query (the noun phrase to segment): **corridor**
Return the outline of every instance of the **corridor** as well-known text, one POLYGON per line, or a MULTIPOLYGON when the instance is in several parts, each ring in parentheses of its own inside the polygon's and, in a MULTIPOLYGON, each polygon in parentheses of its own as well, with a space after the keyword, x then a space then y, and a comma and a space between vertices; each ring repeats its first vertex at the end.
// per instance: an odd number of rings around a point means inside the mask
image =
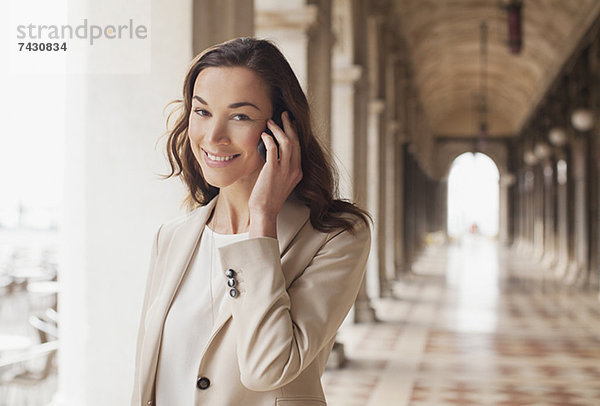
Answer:
POLYGON ((413 273, 403 278, 394 285, 394 299, 378 299, 373 301, 380 324, 344 324, 339 334, 339 341, 343 342, 348 360, 346 369, 326 371, 323 380, 329 406, 474 405, 597 405, 600 398, 600 306, 596 295, 555 285, 528 253, 501 247, 492 239, 469 235, 459 242, 429 245, 413 267, 413 273))
MULTIPOLYGON (((298 81, 280 81, 244 63, 270 87, 272 113, 285 110, 297 121, 303 179, 294 192, 310 208, 338 207, 328 196, 354 203, 372 216, 370 254, 354 305, 336 340, 348 359, 344 368, 327 370, 322 378, 329 406, 477 405, 600 405, 600 0, 197 0, 181 1, 10 0, 0 2, 7 59, 0 67, 3 135, 0 144, 0 337, 0 406, 95 406, 130 405, 136 367, 139 332, 152 319, 142 309, 171 311, 170 300, 144 304, 155 244, 161 225, 184 216, 207 200, 195 192, 212 185, 199 171, 193 176, 173 168, 173 152, 187 157, 179 162, 196 171, 188 130, 198 69, 189 70, 209 47, 242 36, 271 40, 286 58, 298 81), (327 155, 339 176, 310 181, 311 167, 328 168, 327 155), (291 97, 284 88, 291 84, 304 92, 291 97), (31 103, 31 94, 44 95, 42 107, 31 103), (40 247, 33 235, 43 235, 44 247, 40 247), (131 34, 137 35, 120 38, 122 26, 131 34), (326 153, 313 154, 317 143, 326 153), (181 142, 168 142, 176 132, 181 142)), ((198 361, 198 378, 211 378, 213 388, 237 382, 241 369, 223 381, 207 374, 210 350, 198 361)), ((224 119, 223 146, 232 140, 246 113, 224 119)), ((265 110, 255 117, 256 145, 269 116, 265 110)), ((151 380, 159 360, 155 357, 150 368, 136 373, 151 380)), ((168 271, 183 274, 192 262, 181 262, 168 271)), ((236 142, 212 153, 237 154, 236 142)), ((199 398, 207 394, 196 381, 190 386, 199 398)), ((251 107, 242 95, 232 106, 251 107)), ((342 359, 342 351, 332 352, 332 365, 342 359)), ((256 154, 245 137, 244 152, 256 154)), ((137 406, 153 402, 150 392, 137 406)), ((324 209, 310 220, 329 217, 324 209)), ((160 350, 161 339, 149 343, 160 350)))

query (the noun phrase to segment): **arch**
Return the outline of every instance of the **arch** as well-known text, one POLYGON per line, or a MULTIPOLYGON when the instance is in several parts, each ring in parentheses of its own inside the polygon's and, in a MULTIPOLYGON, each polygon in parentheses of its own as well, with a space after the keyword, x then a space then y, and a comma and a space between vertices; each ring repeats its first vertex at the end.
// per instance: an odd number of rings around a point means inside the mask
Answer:
POLYGON ((492 237, 498 236, 499 232, 500 193, 499 186, 500 173, 497 166, 490 157, 482 153, 474 153, 468 152, 460 155, 453 161, 448 178, 448 221, 447 225, 449 237, 456 238, 469 231, 492 237))
MULTIPOLYGON (((448 177, 451 167, 456 158, 461 155, 468 152, 474 152, 476 146, 475 141, 463 140, 444 140, 444 137, 438 137, 437 141, 436 156, 436 173, 441 180, 448 177)), ((506 143, 499 140, 490 139, 483 153, 491 159, 499 170, 500 176, 508 174, 508 151, 506 143)))

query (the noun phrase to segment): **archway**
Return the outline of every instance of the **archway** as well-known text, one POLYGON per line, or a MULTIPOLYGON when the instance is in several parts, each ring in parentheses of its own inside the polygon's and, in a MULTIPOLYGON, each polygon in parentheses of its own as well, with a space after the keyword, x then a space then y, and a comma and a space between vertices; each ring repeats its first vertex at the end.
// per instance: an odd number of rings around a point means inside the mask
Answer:
POLYGON ((491 237, 497 237, 499 230, 499 171, 493 160, 485 154, 468 152, 458 156, 452 164, 448 178, 448 215, 447 219, 448 233, 449 238, 458 238, 464 234, 469 232, 491 237))

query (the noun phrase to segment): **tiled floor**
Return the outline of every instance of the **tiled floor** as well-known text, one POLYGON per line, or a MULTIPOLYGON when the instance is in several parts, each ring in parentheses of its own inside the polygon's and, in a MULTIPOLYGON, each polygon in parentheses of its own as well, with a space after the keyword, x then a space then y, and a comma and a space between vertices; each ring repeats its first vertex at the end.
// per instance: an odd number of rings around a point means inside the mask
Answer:
POLYGON ((326 371, 323 380, 329 406, 346 406, 543 405, 600 405, 600 302, 597 295, 560 287, 541 278, 546 271, 535 265, 530 256, 499 248, 493 241, 470 236, 460 242, 445 246, 430 246, 414 269, 415 274, 398 282, 395 288, 395 298, 373 301, 380 323, 368 325, 345 325, 339 335, 349 359, 346 369, 326 371))

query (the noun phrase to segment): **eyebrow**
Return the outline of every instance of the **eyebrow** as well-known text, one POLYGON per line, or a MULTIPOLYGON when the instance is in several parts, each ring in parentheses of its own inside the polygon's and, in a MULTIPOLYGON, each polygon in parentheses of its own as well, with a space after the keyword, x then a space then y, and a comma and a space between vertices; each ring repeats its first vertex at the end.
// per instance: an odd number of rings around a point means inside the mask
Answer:
MULTIPOLYGON (((252 103, 244 101, 230 104, 228 107, 231 108, 237 108, 245 106, 249 106, 253 107, 259 111, 261 111, 259 107, 252 103)), ((208 103, 200 97, 194 94, 193 99, 195 99, 204 105, 208 105, 208 103)))

